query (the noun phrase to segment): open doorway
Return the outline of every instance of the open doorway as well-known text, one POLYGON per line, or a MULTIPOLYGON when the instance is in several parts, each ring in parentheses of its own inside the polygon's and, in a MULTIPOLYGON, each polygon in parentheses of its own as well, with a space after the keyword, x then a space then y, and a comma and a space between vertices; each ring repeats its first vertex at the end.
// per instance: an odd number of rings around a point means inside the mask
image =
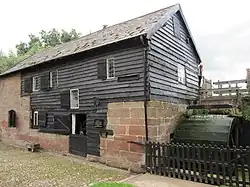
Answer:
POLYGON ((74 154, 86 157, 87 155, 87 148, 86 123, 87 118, 86 114, 72 114, 72 134, 69 135, 69 152, 72 154, 74 154))
POLYGON ((86 114, 72 114, 72 134, 85 135, 86 135, 86 114))

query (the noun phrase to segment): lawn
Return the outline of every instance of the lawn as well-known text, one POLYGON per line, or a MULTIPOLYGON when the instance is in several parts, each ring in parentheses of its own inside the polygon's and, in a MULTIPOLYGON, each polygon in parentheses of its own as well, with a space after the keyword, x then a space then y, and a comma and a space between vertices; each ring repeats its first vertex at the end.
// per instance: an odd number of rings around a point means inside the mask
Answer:
POLYGON ((4 145, 5 144, 0 143, 0 186, 3 187, 34 187, 74 187, 81 187, 88 186, 95 183, 106 181, 112 182, 121 180, 128 177, 125 173, 117 170, 113 170, 101 167, 97 167, 92 164, 84 164, 76 162, 68 157, 60 157, 56 156, 46 153, 32 153, 27 151, 4 145))

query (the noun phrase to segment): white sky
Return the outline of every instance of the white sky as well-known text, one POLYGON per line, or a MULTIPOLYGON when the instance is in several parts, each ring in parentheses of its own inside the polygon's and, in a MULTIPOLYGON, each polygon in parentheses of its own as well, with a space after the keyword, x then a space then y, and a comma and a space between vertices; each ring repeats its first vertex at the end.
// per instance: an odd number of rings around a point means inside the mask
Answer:
POLYGON ((73 27, 84 35, 102 28, 102 25, 106 24, 110 25, 148 13, 168 6, 176 3, 180 3, 186 19, 190 28, 203 62, 205 70, 205 75, 213 80, 240 79, 246 77, 246 68, 250 66, 250 55, 247 54, 250 49, 250 15, 249 10, 250 4, 250 0, 240 0, 236 1, 224 0, 150 0, 128 0, 124 1, 114 0, 93 0, 89 1, 79 0, 21 0, 1 0, 0 13, 1 20, 0 39, 0 49, 6 52, 15 48, 15 44, 21 41, 27 41, 29 33, 38 33, 41 29, 48 30, 52 28, 71 30, 73 27))

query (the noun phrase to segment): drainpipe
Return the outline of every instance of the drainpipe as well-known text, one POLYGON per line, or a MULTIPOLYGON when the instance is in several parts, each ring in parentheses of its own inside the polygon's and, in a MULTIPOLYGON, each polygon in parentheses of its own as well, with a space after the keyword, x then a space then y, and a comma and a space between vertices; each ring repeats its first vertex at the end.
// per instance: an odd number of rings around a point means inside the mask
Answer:
POLYGON ((143 36, 140 36, 140 40, 144 48, 144 54, 143 58, 144 64, 144 107, 145 123, 145 128, 146 142, 148 142, 149 141, 148 128, 147 106, 148 98, 149 98, 148 93, 147 87, 148 77, 148 68, 147 70, 148 64, 148 43, 146 43, 143 36))

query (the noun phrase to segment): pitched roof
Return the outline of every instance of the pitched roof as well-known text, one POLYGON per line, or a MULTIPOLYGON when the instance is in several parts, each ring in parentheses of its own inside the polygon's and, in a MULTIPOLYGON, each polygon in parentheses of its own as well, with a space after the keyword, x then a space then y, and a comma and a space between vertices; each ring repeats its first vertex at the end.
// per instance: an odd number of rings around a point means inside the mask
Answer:
POLYGON ((177 4, 142 16, 141 16, 106 28, 84 36, 80 38, 57 46, 41 52, 39 52, 27 58, 12 68, 0 75, 5 75, 14 72, 52 60, 63 57, 86 51, 92 49, 114 43, 131 38, 142 35, 147 34, 148 38, 154 32, 159 29, 162 24, 161 22, 166 21, 176 12, 180 10, 180 6, 181 5, 177 4))

